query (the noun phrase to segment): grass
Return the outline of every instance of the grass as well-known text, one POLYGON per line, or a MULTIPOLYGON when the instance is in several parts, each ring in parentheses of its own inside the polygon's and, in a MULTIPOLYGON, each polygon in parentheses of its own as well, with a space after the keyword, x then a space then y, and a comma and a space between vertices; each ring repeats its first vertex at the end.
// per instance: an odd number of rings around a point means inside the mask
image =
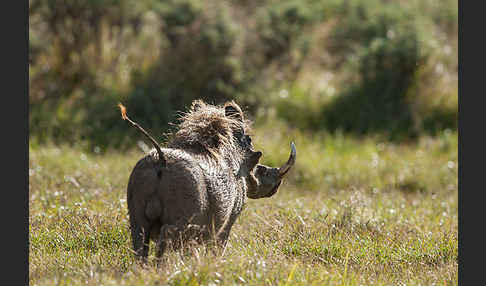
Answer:
POLYGON ((86 152, 79 148, 49 145, 29 147, 29 281, 31 285, 298 285, 458 285, 458 177, 457 132, 447 131, 436 137, 423 137, 416 143, 394 144, 371 138, 360 139, 337 135, 308 134, 289 129, 284 132, 276 126, 259 126, 254 132, 254 141, 259 150, 264 150, 263 163, 277 165, 284 163, 290 149, 287 143, 294 139, 298 150, 297 164, 277 194, 268 199, 250 200, 232 230, 228 247, 222 257, 200 246, 185 253, 169 252, 162 267, 156 268, 152 255, 150 265, 144 268, 135 263, 131 249, 125 191, 130 171, 143 153, 135 148, 127 152, 108 151, 104 153, 86 152))

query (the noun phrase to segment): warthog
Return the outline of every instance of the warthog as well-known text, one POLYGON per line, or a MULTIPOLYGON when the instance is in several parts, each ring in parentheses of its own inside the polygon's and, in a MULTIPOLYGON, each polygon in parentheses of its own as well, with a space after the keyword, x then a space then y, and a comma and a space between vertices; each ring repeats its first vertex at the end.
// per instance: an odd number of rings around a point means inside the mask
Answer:
POLYGON ((133 248, 137 257, 146 261, 148 254, 150 238, 156 242, 156 257, 159 259, 169 244, 176 248, 184 241, 192 240, 202 242, 215 241, 219 245, 225 246, 232 226, 240 213, 248 197, 254 199, 269 197, 275 194, 283 179, 295 162, 296 158, 295 145, 291 143, 291 153, 287 162, 280 169, 258 164, 263 152, 255 151, 249 135, 249 121, 245 119, 241 108, 233 101, 217 106, 207 104, 200 100, 195 100, 187 113, 183 114, 175 132, 170 133, 166 148, 161 148, 155 140, 141 127, 127 117, 125 108, 120 104, 123 119, 127 120, 150 140, 154 147, 147 155, 138 161, 129 178, 127 190, 127 202, 133 248))

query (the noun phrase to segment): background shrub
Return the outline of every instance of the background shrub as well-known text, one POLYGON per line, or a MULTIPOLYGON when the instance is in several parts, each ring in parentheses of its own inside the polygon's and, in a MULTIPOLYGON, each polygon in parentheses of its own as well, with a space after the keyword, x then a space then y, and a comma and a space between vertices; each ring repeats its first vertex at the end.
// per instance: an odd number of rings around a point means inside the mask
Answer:
POLYGON ((116 105, 120 101, 127 105, 129 114, 159 138, 169 127, 168 123, 196 97, 216 104, 235 98, 257 121, 278 120, 303 130, 341 131, 359 135, 377 134, 398 140, 414 138, 421 133, 435 134, 445 129, 457 129, 457 1, 412 1, 402 2, 378 0, 287 1, 237 1, 151 0, 129 1, 89 0, 67 1, 58 0, 42 1, 31 0, 29 4, 29 115, 30 139, 36 142, 73 142, 87 141, 98 146, 124 147, 135 133, 120 119, 116 105))

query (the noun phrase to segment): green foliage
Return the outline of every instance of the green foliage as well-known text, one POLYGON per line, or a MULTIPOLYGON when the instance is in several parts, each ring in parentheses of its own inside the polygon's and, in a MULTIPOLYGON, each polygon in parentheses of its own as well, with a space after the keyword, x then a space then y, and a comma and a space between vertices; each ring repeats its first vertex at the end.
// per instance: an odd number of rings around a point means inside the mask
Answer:
POLYGON ((334 37, 339 46, 348 46, 351 50, 344 56, 349 59, 346 63, 356 79, 349 80, 352 84, 350 88, 344 91, 345 94, 339 97, 323 111, 326 124, 330 130, 341 129, 345 131, 356 131, 361 134, 378 131, 389 133, 392 137, 401 134, 416 136, 418 132, 414 122, 410 90, 418 70, 423 63, 427 61, 428 51, 413 15, 410 11, 404 10, 395 5, 388 5, 379 10, 373 9, 373 5, 357 2, 355 6, 347 7, 350 11, 343 12, 348 16, 345 21, 337 24, 338 28, 334 31, 334 37))
MULTIPOLYGON (((70 77, 69 88, 57 88, 53 97, 35 96, 36 91, 44 91, 41 87, 37 90, 35 84, 39 82, 45 83, 47 77, 37 80, 40 76, 36 69, 30 69, 34 76, 31 82, 34 92, 31 96, 31 118, 32 134, 36 134, 37 140, 43 141, 47 138, 63 141, 68 140, 72 142, 89 138, 90 144, 106 146, 123 146, 125 135, 136 134, 132 131, 120 132, 129 128, 121 121, 116 105, 121 100, 129 109, 129 114, 144 126, 162 132, 167 130, 168 122, 175 120, 175 111, 184 110, 196 97, 211 102, 220 103, 231 98, 241 83, 241 76, 238 62, 231 53, 236 37, 237 29, 232 23, 226 7, 220 5, 214 10, 203 10, 199 1, 174 1, 170 2, 144 1, 145 6, 151 9, 133 17, 139 18, 118 18, 121 29, 106 44, 113 40, 124 41, 118 38, 128 34, 141 44, 122 43, 129 48, 137 48, 133 52, 116 50, 117 56, 114 60, 108 56, 104 58, 90 53, 90 46, 76 45, 79 52, 78 59, 84 56, 90 66, 70 77), (117 68, 121 69, 119 78, 105 78, 110 72, 97 70, 112 63, 117 64, 117 68), (144 43, 156 51, 145 55, 139 50, 144 43), (148 31, 158 33, 157 40, 146 41, 148 31), (128 74, 130 78, 123 83, 126 88, 115 85, 128 74), (91 62, 91 56, 102 62, 91 62), (136 60, 151 63, 139 65, 136 60), (120 59, 127 59, 125 64, 120 64, 120 59), (104 78, 101 82, 96 82, 97 77, 104 78), (80 83, 77 79, 87 80, 80 83)), ((78 31, 85 39, 103 37, 103 28, 116 32, 115 27, 110 24, 103 26, 103 19, 96 18, 100 27, 93 27, 84 22, 83 17, 78 25, 87 30, 78 31)), ((60 69, 76 64, 67 60, 57 69, 47 72, 52 79, 62 73, 60 69)), ((56 39, 68 38, 71 34, 66 32, 50 35, 56 39)), ((67 10, 78 10, 77 5, 70 3, 63 3, 67 10)), ((74 47, 64 45, 58 49, 69 53, 74 47)), ((86 8, 94 14, 98 6, 90 6, 86 2, 86 8)), ((71 33, 77 32, 70 24, 65 29, 70 29, 71 33)), ((109 10, 110 6, 104 3, 96 3, 109 10)), ((46 21, 41 15, 36 15, 46 21)))
POLYGON ((240 77, 238 63, 231 53, 235 43, 238 31, 231 18, 228 9, 223 5, 217 5, 214 10, 202 10, 196 5, 197 1, 176 1, 177 5, 166 5, 160 14, 165 26, 163 30, 168 41, 159 58, 143 76, 134 80, 134 87, 147 87, 153 91, 165 89, 174 107, 179 108, 186 106, 195 98, 202 98, 208 101, 221 102, 230 98, 240 83, 240 77))
POLYGON ((431 71, 430 65, 442 65, 443 59, 433 55, 433 48, 428 38, 435 33, 430 29, 431 23, 415 10, 416 6, 404 7, 394 2, 386 4, 381 1, 346 1, 336 8, 338 21, 332 31, 327 45, 333 56, 334 69, 341 71, 342 75, 340 91, 332 100, 325 91, 315 95, 296 96, 292 91, 288 99, 276 100, 278 116, 284 118, 302 128, 325 129, 334 132, 338 130, 359 134, 382 134, 389 139, 406 139, 415 138, 424 131, 435 133, 439 130, 457 128, 457 105, 441 105, 433 104, 431 98, 458 97, 453 93, 443 97, 445 91, 429 90, 425 85, 436 86, 442 76, 431 71))
POLYGON ((361 135, 380 134, 396 139, 412 138, 423 133, 437 134, 446 128, 457 129, 457 1, 418 1, 398 2, 377 0, 327 1, 237 1, 155 0, 127 1, 98 0, 64 1, 60 0, 40 1, 29 1, 29 115, 30 138, 40 143, 49 141, 74 143, 84 141, 93 146, 122 147, 133 143, 134 132, 120 119, 116 104, 121 101, 125 104, 131 117, 159 137, 177 117, 176 112, 184 110, 193 99, 200 98, 212 103, 235 99, 260 122, 275 110, 276 121, 282 119, 294 127, 313 130, 342 131, 361 135), (323 75, 333 75, 331 80, 322 80, 323 75), (282 90, 287 90, 289 96, 280 96, 282 90))
MULTIPOLYGON (((302 32, 308 25, 323 18, 324 12, 317 1, 300 1, 292 0, 290 1, 280 1, 274 2, 270 1, 267 5, 260 8, 257 17, 257 28, 262 43, 264 56, 268 62, 279 57, 286 53, 296 44, 293 43, 301 39, 306 40, 306 34, 302 32)), ((304 43, 304 54, 306 45, 304 43)))
POLYGON ((273 121, 278 120, 280 118, 286 121, 288 125, 306 130, 315 130, 322 127, 321 120, 321 110, 323 105, 323 101, 321 97, 309 96, 309 92, 303 88, 297 85, 294 85, 289 88, 283 88, 279 91, 273 94, 274 107, 278 118, 273 118, 273 121))
POLYGON ((193 23, 197 20, 203 9, 201 2, 197 1, 185 0, 175 0, 171 1, 153 1, 153 10, 159 14, 164 21, 167 28, 168 33, 172 33, 176 34, 178 32, 174 28, 187 26, 193 23))

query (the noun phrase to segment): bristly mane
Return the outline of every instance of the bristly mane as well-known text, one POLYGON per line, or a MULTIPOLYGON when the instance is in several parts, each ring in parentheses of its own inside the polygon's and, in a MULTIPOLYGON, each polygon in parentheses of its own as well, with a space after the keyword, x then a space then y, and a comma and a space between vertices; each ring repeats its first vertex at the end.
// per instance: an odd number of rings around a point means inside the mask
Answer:
POLYGON ((207 154, 216 157, 221 153, 223 147, 233 145, 233 132, 236 130, 247 130, 249 127, 249 122, 243 119, 243 122, 232 116, 226 116, 225 111, 225 107, 230 106, 241 112, 241 108, 233 102, 229 102, 222 106, 216 106, 207 104, 200 100, 196 100, 192 104, 188 112, 183 113, 179 120, 175 132, 168 134, 168 147, 189 150, 201 154, 207 154))

